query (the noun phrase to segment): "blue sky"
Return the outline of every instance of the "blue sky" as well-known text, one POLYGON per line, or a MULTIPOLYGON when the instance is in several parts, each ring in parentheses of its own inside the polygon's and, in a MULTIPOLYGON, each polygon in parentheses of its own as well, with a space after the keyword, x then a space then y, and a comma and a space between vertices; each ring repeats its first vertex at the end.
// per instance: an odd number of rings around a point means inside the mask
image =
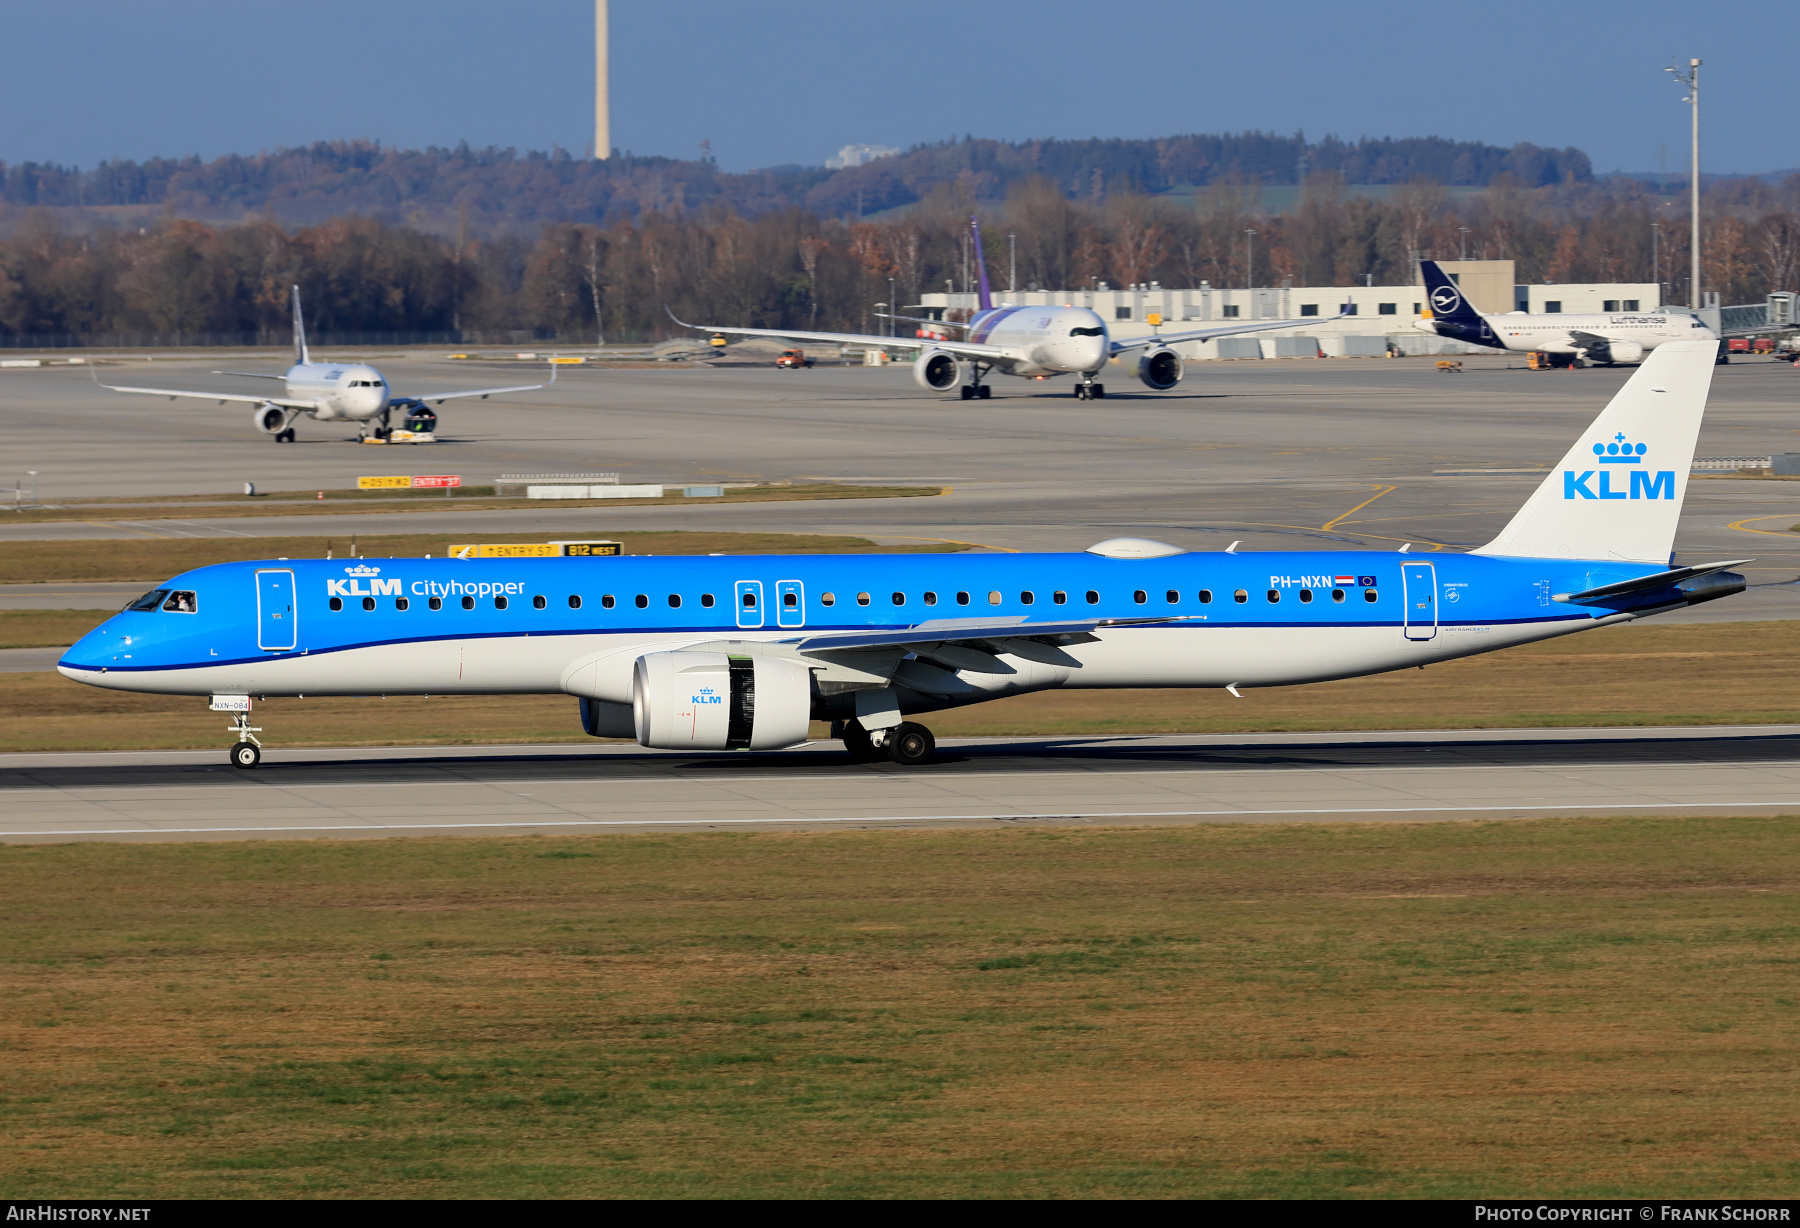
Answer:
MULTIPOLYGON (((705 139, 727 170, 822 161, 847 142, 905 145, 967 133, 998 138, 1144 136, 1257 129, 1324 135, 1422 135, 1585 148, 1599 169, 1657 170, 1661 143, 1671 172, 1685 167, 1688 118, 1679 89, 1660 69, 1674 57, 1703 57, 1703 169, 1715 173, 1800 167, 1800 133, 1786 104, 1795 89, 1791 38, 1762 26, 1707 20, 1700 5, 1642 0, 1612 17, 1563 4, 1273 3, 918 0, 873 6, 806 0, 680 0, 676 3, 612 0, 614 145, 640 153, 694 157, 705 139)), ((0 82, 0 158, 91 165, 102 158, 249 152, 323 139, 369 137, 396 146, 470 144, 584 150, 591 139, 592 0, 310 0, 306 5, 249 0, 0 0, 10 54, 0 82)))

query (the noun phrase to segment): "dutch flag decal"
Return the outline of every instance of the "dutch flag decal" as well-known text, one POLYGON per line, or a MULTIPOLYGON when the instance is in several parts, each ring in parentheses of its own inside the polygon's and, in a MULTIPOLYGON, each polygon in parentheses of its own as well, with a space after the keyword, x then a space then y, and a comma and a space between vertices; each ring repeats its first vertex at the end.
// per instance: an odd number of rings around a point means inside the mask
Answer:
POLYGON ((1356 577, 1348 575, 1333 576, 1333 586, 1343 587, 1354 586, 1356 577))

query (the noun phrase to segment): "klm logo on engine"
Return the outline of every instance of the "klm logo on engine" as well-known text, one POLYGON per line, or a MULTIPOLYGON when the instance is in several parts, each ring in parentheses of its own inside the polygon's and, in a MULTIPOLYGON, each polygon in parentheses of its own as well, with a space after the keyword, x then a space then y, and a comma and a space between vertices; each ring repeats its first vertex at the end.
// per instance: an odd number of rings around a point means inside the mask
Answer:
POLYGON ((711 688, 703 688, 691 696, 690 703, 698 705, 722 704, 725 698, 711 688))
POLYGON ((1626 470, 1606 466, 1644 466, 1648 447, 1644 442, 1630 443, 1622 432, 1609 442, 1591 445, 1599 469, 1579 472, 1564 470, 1564 499, 1578 499, 1601 500, 1675 499, 1675 472, 1670 470, 1651 472, 1641 468, 1626 470), (1629 473, 1628 485, 1623 481, 1629 473))
POLYGON ((366 565, 345 568, 346 575, 354 578, 344 580, 328 579, 328 595, 336 597, 355 596, 397 596, 401 594, 401 579, 378 580, 380 568, 366 565))

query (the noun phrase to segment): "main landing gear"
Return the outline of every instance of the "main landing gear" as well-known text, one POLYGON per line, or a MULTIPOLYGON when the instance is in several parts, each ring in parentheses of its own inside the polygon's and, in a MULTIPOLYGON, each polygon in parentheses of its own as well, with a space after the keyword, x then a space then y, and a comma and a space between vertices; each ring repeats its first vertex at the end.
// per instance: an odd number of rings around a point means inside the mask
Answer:
POLYGON ((842 741, 853 762, 873 762, 885 758, 901 766, 918 766, 931 762, 935 755, 935 739, 927 727, 911 722, 904 722, 891 728, 873 731, 864 730, 857 721, 837 722, 833 731, 842 741))
POLYGON ((971 370, 970 383, 962 386, 960 390, 960 399, 965 400, 991 398, 991 388, 982 382, 984 376, 989 369, 978 364, 973 364, 971 370))
POLYGON ((296 433, 292 426, 275 434, 273 439, 278 443, 293 443, 296 439, 296 433))
POLYGON ((1075 386, 1074 393, 1076 399, 1082 400, 1105 399, 1105 385, 1093 382, 1093 373, 1086 373, 1075 386))
POLYGON ((242 769, 254 768, 260 763, 261 755, 260 741, 255 735, 263 730, 259 727, 250 726, 248 713, 241 712, 236 715, 234 724, 226 728, 238 736, 229 753, 230 762, 236 767, 242 769))

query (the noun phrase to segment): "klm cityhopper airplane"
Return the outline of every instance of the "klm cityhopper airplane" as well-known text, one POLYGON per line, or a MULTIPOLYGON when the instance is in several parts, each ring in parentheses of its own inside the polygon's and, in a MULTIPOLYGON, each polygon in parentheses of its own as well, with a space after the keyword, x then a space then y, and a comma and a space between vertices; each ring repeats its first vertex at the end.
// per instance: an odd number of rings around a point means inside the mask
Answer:
POLYGON ((1081 553, 661 558, 271 560, 208 566, 172 578, 84 637, 58 664, 64 676, 99 688, 212 697, 215 709, 238 712, 232 762, 250 768, 261 756, 248 711, 252 696, 563 693, 577 698, 585 731, 671 751, 770 750, 805 742, 810 720, 828 720, 853 756, 916 764, 932 758, 933 737, 913 716, 1051 688, 1175 687, 1241 689, 1324 681, 1415 667, 1663 613, 1744 590, 1734 560, 1675 567, 1671 552, 1713 367, 1714 341, 1664 344, 1642 365, 1496 539, 1466 555, 1396 552, 1194 553, 1143 539, 1113 539, 1081 553))
MULTIPOLYGON (((981 246, 978 219, 971 218, 978 285, 978 310, 967 322, 931 321, 896 315, 886 318, 965 329, 965 340, 921 339, 769 329, 719 327, 705 330, 715 333, 822 341, 884 349, 918 349, 912 372, 917 383, 928 391, 946 392, 959 386, 962 400, 988 398, 992 391, 983 381, 991 370, 1028 379, 1074 373, 1080 377, 1073 391, 1077 399, 1104 398, 1105 386, 1094 381, 1110 360, 1126 361, 1126 369, 1150 389, 1167 392, 1183 379, 1183 361, 1172 345, 1232 335, 1319 324, 1343 317, 1270 320, 1113 340, 1102 317, 1087 307, 994 305, 981 246)), ((701 328, 681 321, 670 310, 669 316, 684 327, 701 328)))
POLYGON ((295 441, 294 420, 304 415, 323 421, 346 421, 361 424, 363 437, 389 438, 389 416, 398 409, 408 421, 428 432, 435 429, 438 416, 425 405, 449 400, 535 390, 555 383, 555 367, 547 384, 446 392, 413 397, 395 397, 381 372, 372 365, 312 362, 307 344, 298 285, 292 287, 294 364, 284 375, 220 371, 213 374, 284 381, 284 397, 138 387, 100 385, 117 392, 256 404, 253 424, 278 443, 295 441))
POLYGON ((1414 322, 1417 329, 1473 344, 1514 351, 1534 351, 1557 356, 1561 365, 1580 365, 1585 361, 1606 365, 1638 362, 1646 353, 1672 341, 1717 340, 1717 335, 1691 312, 1636 312, 1585 314, 1530 313, 1483 314, 1470 305, 1455 281, 1432 260, 1420 261, 1429 307, 1427 315, 1414 322))

